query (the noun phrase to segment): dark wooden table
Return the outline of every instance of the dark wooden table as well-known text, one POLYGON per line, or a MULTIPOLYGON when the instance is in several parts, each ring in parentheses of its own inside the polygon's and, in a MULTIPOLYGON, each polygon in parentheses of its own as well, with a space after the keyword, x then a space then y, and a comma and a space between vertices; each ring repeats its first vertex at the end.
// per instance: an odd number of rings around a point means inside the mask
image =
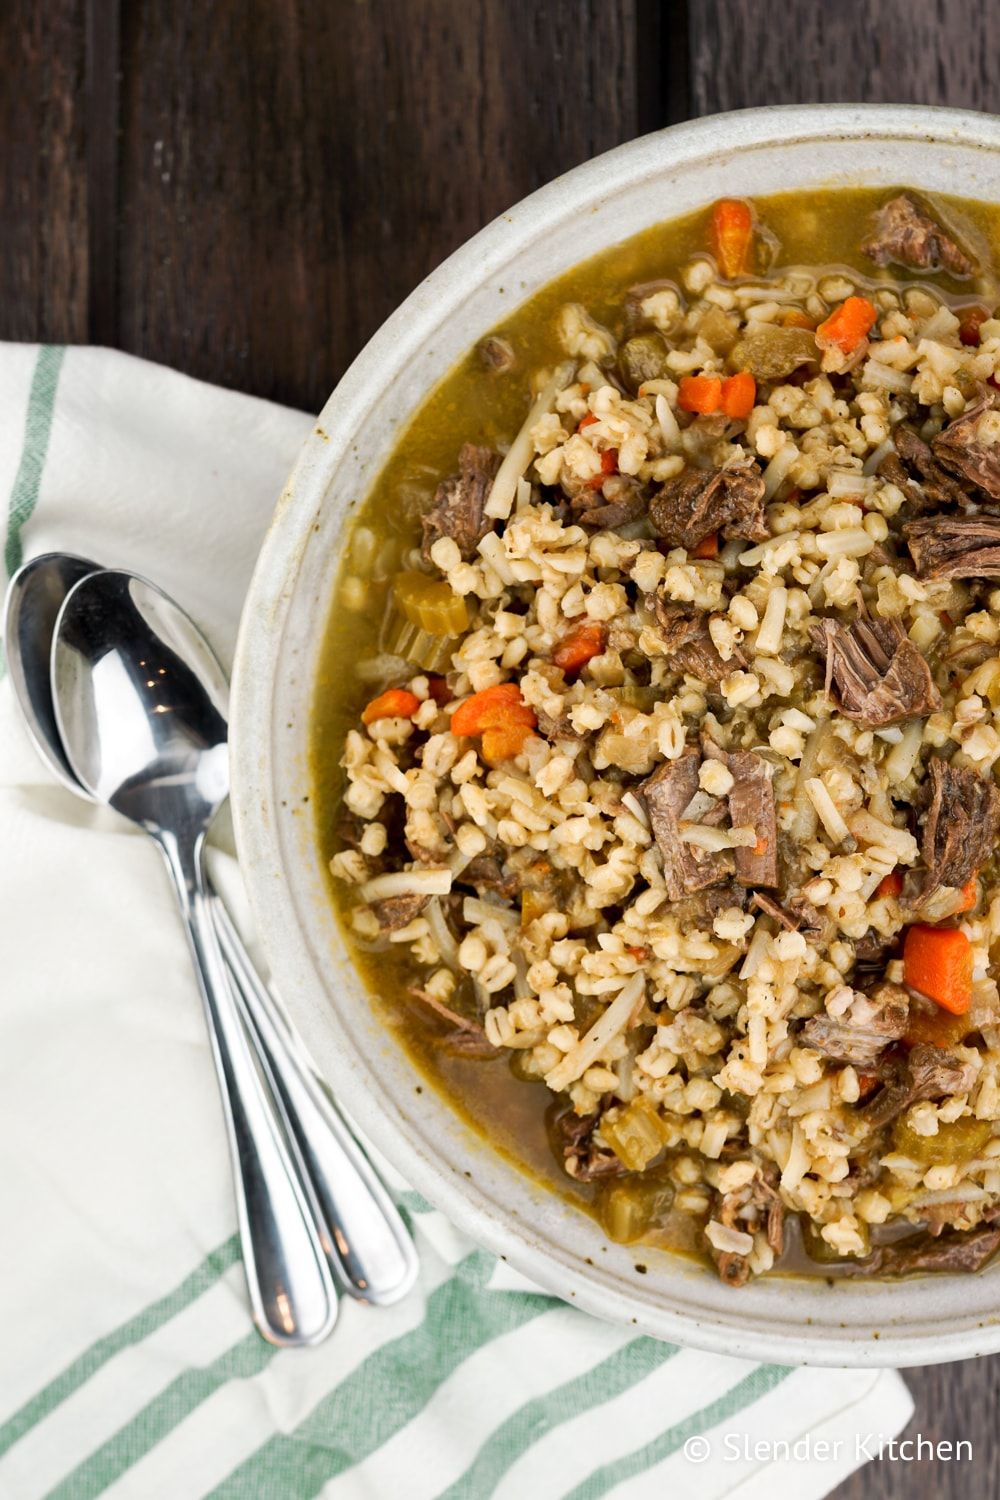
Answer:
MULTIPOLYGON (((483 223, 546 180, 630 137, 689 116, 779 102, 863 100, 934 103, 1000 111, 1000 6, 990 0, 505 0, 58 0, 4 0, 0 14, 0 338, 107 343, 242 390, 316 410, 358 348, 418 281, 483 223)), ((841 1500, 992 1500, 1000 1491, 1000 1357, 909 1372, 918 1412, 910 1431, 973 1442, 972 1463, 871 1464, 838 1491, 841 1500)))

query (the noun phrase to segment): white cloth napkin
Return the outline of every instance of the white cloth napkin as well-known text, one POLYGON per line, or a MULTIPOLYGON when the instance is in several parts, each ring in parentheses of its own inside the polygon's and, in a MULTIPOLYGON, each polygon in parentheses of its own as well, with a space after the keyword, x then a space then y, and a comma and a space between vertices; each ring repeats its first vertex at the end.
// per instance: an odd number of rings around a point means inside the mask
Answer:
MULTIPOLYGON (((319 1350, 278 1353, 256 1335, 248 1313, 216 1087, 183 936, 157 853, 141 834, 54 784, 27 743, 7 677, 0 681, 0 925, 3 959, 0 1059, 3 1273, 0 1283, 0 1497, 192 1499, 210 1494, 248 1500, 402 1496, 406 1500, 575 1497, 820 1497, 863 1460, 856 1435, 899 1432, 913 1407, 897 1373, 790 1370, 677 1349, 588 1318, 501 1269, 393 1177, 422 1255, 421 1282, 402 1306, 377 1312, 344 1300, 336 1334, 319 1350)), ((65 549, 148 573, 191 611, 227 663, 257 546, 310 418, 105 350, 0 346, 0 491, 8 497, 5 568, 42 550, 65 549)), ((247 918, 224 835, 215 871, 241 920, 247 918)))

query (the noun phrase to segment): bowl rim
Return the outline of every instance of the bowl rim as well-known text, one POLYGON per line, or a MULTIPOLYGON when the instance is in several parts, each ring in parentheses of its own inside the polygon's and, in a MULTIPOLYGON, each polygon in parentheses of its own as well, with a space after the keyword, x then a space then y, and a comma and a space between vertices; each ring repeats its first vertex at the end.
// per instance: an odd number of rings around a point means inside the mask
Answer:
MULTIPOLYGON (((449 300, 473 278, 484 279, 574 206, 582 210, 598 202, 610 175, 626 165, 633 184, 662 171, 665 151, 673 168, 713 151, 730 155, 755 147, 807 140, 840 141, 886 139, 965 147, 1000 155, 1000 119, 972 111, 910 105, 790 105, 730 112, 681 123, 625 143, 558 177, 500 215, 454 252, 415 288, 362 349, 330 395, 279 499, 244 603, 235 655, 231 704, 232 806, 236 841, 251 907, 264 951, 286 1000, 311 979, 296 931, 298 916, 286 888, 273 798, 272 737, 256 731, 260 724, 272 725, 274 679, 301 555, 336 463, 344 452, 375 388, 433 333, 449 300)), ((938 1321, 921 1332, 824 1339, 822 1329, 767 1332, 742 1328, 738 1302, 729 1320, 659 1309, 598 1273, 586 1274, 530 1242, 519 1225, 499 1222, 475 1182, 458 1182, 413 1145, 390 1110, 377 1103, 346 1060, 329 1068, 333 1087, 362 1130, 408 1181, 475 1241, 557 1296, 601 1318, 634 1325, 649 1334, 713 1352, 798 1364, 877 1366, 936 1363, 1000 1350, 1000 1319, 944 1330, 938 1321)))

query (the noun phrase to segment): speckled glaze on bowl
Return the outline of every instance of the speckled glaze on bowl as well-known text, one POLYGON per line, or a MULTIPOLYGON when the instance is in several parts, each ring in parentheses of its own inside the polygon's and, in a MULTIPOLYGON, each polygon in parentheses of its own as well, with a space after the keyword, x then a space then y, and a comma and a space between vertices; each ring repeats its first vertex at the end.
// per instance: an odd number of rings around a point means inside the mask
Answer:
POLYGON ((900 184, 990 200, 1000 199, 1000 120, 973 113, 895 106, 779 107, 707 118, 645 137, 573 170, 495 220, 422 283, 366 346, 329 399, 282 495, 250 588, 240 631, 232 699, 233 805, 241 862, 260 933, 282 996, 340 1099, 364 1131, 412 1184, 473 1238, 550 1291, 591 1312, 655 1336, 731 1355, 824 1365, 912 1365, 1000 1351, 1000 1266, 974 1277, 931 1277, 892 1284, 772 1276, 735 1292, 695 1265, 665 1254, 607 1244, 597 1224, 524 1176, 479 1138, 431 1088, 417 1094, 414 1067, 373 1015, 331 912, 308 802, 307 739, 312 684, 346 526, 416 404, 467 348, 515 305, 566 268, 641 229, 726 195, 752 195, 815 185, 900 184))

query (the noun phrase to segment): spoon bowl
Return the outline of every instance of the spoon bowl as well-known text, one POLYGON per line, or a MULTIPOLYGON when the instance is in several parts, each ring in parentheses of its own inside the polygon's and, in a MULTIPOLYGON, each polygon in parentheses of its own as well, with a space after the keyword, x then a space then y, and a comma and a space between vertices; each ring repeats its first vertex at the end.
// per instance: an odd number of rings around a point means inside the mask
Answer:
POLYGON ((27 731, 38 754, 53 774, 67 789, 92 801, 91 794, 80 784, 69 763, 56 722, 51 682, 50 660, 57 619, 68 592, 85 577, 100 570, 99 563, 68 553, 45 553, 28 560, 14 573, 7 588, 4 616, 4 641, 11 680, 27 731))
POLYGON ((157 837, 202 836, 229 792, 226 709, 228 692, 225 674, 206 641, 185 613, 153 585, 133 575, 110 570, 86 575, 70 589, 58 617, 51 658, 52 683, 57 727, 72 771, 87 791, 157 837))

